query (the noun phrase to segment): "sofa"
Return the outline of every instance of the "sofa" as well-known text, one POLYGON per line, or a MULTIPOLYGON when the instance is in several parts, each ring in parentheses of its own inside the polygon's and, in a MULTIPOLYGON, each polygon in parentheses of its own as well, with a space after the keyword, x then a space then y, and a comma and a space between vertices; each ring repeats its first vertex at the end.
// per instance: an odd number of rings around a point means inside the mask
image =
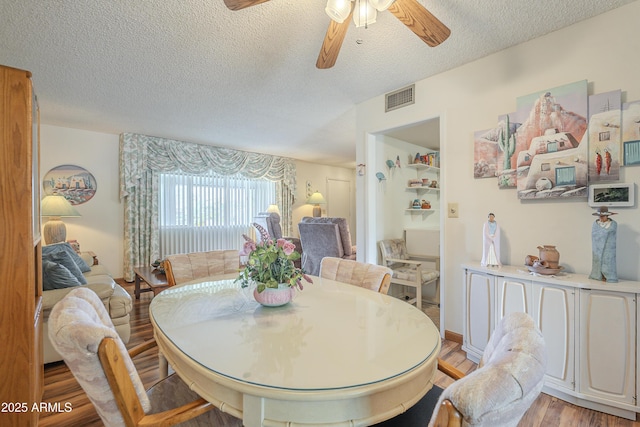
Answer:
POLYGON ((79 283, 75 279, 63 280, 53 287, 49 284, 50 274, 56 274, 56 270, 61 270, 60 266, 53 266, 60 251, 68 252, 71 246, 66 243, 59 243, 43 246, 43 281, 48 285, 43 292, 43 342, 44 364, 61 361, 61 357, 51 344, 48 333, 48 322, 50 313, 54 305, 73 289, 79 286, 85 287, 92 290, 99 296, 111 318, 116 330, 126 345, 130 338, 130 314, 133 305, 131 296, 127 291, 115 282, 104 265, 94 265, 94 259, 93 255, 86 253, 77 254, 83 263, 76 258, 77 263, 82 265, 84 270, 89 270, 81 273, 85 283, 79 283))

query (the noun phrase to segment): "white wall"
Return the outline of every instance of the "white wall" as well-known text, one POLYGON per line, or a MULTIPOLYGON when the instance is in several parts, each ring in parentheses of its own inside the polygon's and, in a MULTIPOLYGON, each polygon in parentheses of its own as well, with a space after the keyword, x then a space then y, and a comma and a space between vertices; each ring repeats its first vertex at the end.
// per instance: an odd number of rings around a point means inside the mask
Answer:
MULTIPOLYGON (((527 254, 536 254, 538 245, 555 244, 560 252, 560 262, 567 270, 589 274, 591 267, 591 225, 594 219, 586 200, 518 201, 515 190, 499 190, 495 179, 473 179, 473 132, 496 124, 498 115, 515 111, 516 97, 584 79, 588 79, 590 95, 622 88, 624 101, 640 100, 640 59, 637 54, 640 29, 636 22, 640 12, 640 0, 618 9, 416 83, 416 104, 384 114, 384 94, 358 105, 357 111, 357 163, 368 163, 375 160, 375 133, 436 117, 441 117, 441 155, 443 159, 441 177, 443 189, 440 202, 445 206, 450 202, 458 202, 460 218, 443 218, 444 259, 442 288, 445 294, 445 330, 462 333, 462 263, 479 260, 481 256, 481 228, 488 212, 495 212, 502 231, 502 263, 521 265, 527 254)), ((625 279, 640 280, 639 248, 640 244, 640 224, 636 207, 616 209, 620 213, 613 218, 618 222, 618 276, 625 279)), ((357 213, 359 257, 375 263, 376 216, 366 209, 359 209, 357 213)), ((357 179, 357 206, 374 207, 377 190, 373 170, 368 169, 367 176, 357 179)), ((621 182, 640 182, 640 167, 626 167, 621 170, 621 182)), ((438 48, 446 50, 446 42, 438 48)))
POLYGON ((57 166, 67 164, 80 166, 92 173, 98 183, 95 196, 86 203, 74 206, 82 216, 78 218, 63 218, 67 231, 67 239, 77 239, 82 251, 94 251, 98 256, 100 263, 105 265, 115 278, 123 277, 123 242, 124 218, 123 207, 119 199, 119 136, 115 135, 46 125, 41 125, 41 153, 40 174, 42 179, 50 169, 57 166))

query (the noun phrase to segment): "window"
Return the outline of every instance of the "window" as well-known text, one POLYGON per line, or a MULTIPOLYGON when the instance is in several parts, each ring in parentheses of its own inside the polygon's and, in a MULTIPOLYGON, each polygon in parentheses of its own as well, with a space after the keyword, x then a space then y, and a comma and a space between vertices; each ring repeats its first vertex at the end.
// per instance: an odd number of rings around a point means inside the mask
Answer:
POLYGON ((159 221, 160 257, 171 254, 222 249, 240 249, 243 243, 242 233, 249 233, 254 216, 265 209, 276 200, 276 186, 274 182, 263 180, 249 179, 238 175, 223 176, 212 173, 208 175, 194 175, 179 173, 161 173, 160 178, 159 221))
POLYGON ((602 131, 604 132, 599 132, 599 141, 609 141, 610 139, 610 131, 602 131))
POLYGON ((556 179, 556 186, 571 185, 576 185, 576 174, 575 167, 571 166, 566 167, 557 167, 555 171, 556 179))

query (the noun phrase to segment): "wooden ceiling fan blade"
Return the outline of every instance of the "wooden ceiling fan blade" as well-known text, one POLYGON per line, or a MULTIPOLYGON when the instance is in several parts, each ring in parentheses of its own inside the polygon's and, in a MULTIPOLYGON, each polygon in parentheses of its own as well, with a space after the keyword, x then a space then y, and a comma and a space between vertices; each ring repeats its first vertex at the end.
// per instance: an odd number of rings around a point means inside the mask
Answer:
POLYGON ((392 14, 410 29, 427 44, 432 47, 439 45, 447 39, 451 33, 450 29, 439 20, 423 6, 415 0, 396 0, 388 9, 392 14))
POLYGON ((263 3, 270 0, 224 0, 225 5, 232 10, 240 10, 252 6, 263 3))
POLYGON ((348 17, 341 24, 331 19, 315 66, 320 69, 327 69, 333 67, 336 61, 350 23, 353 11, 353 9, 348 17))

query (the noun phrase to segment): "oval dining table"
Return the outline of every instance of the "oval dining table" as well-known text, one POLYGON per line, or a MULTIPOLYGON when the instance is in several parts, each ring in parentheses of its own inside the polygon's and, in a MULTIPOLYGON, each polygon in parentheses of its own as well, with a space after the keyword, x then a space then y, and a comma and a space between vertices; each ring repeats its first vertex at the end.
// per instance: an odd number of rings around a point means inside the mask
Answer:
POLYGON ((420 310, 396 298, 352 285, 313 276, 314 283, 305 285, 289 304, 279 307, 263 307, 254 300, 251 288, 241 288, 234 280, 206 281, 168 288, 153 298, 150 307, 150 317, 159 349, 170 365, 191 389, 223 411, 242 419, 245 427, 350 426, 368 426, 391 418, 404 412, 420 400, 432 388, 441 344, 439 332, 431 320, 420 310))

